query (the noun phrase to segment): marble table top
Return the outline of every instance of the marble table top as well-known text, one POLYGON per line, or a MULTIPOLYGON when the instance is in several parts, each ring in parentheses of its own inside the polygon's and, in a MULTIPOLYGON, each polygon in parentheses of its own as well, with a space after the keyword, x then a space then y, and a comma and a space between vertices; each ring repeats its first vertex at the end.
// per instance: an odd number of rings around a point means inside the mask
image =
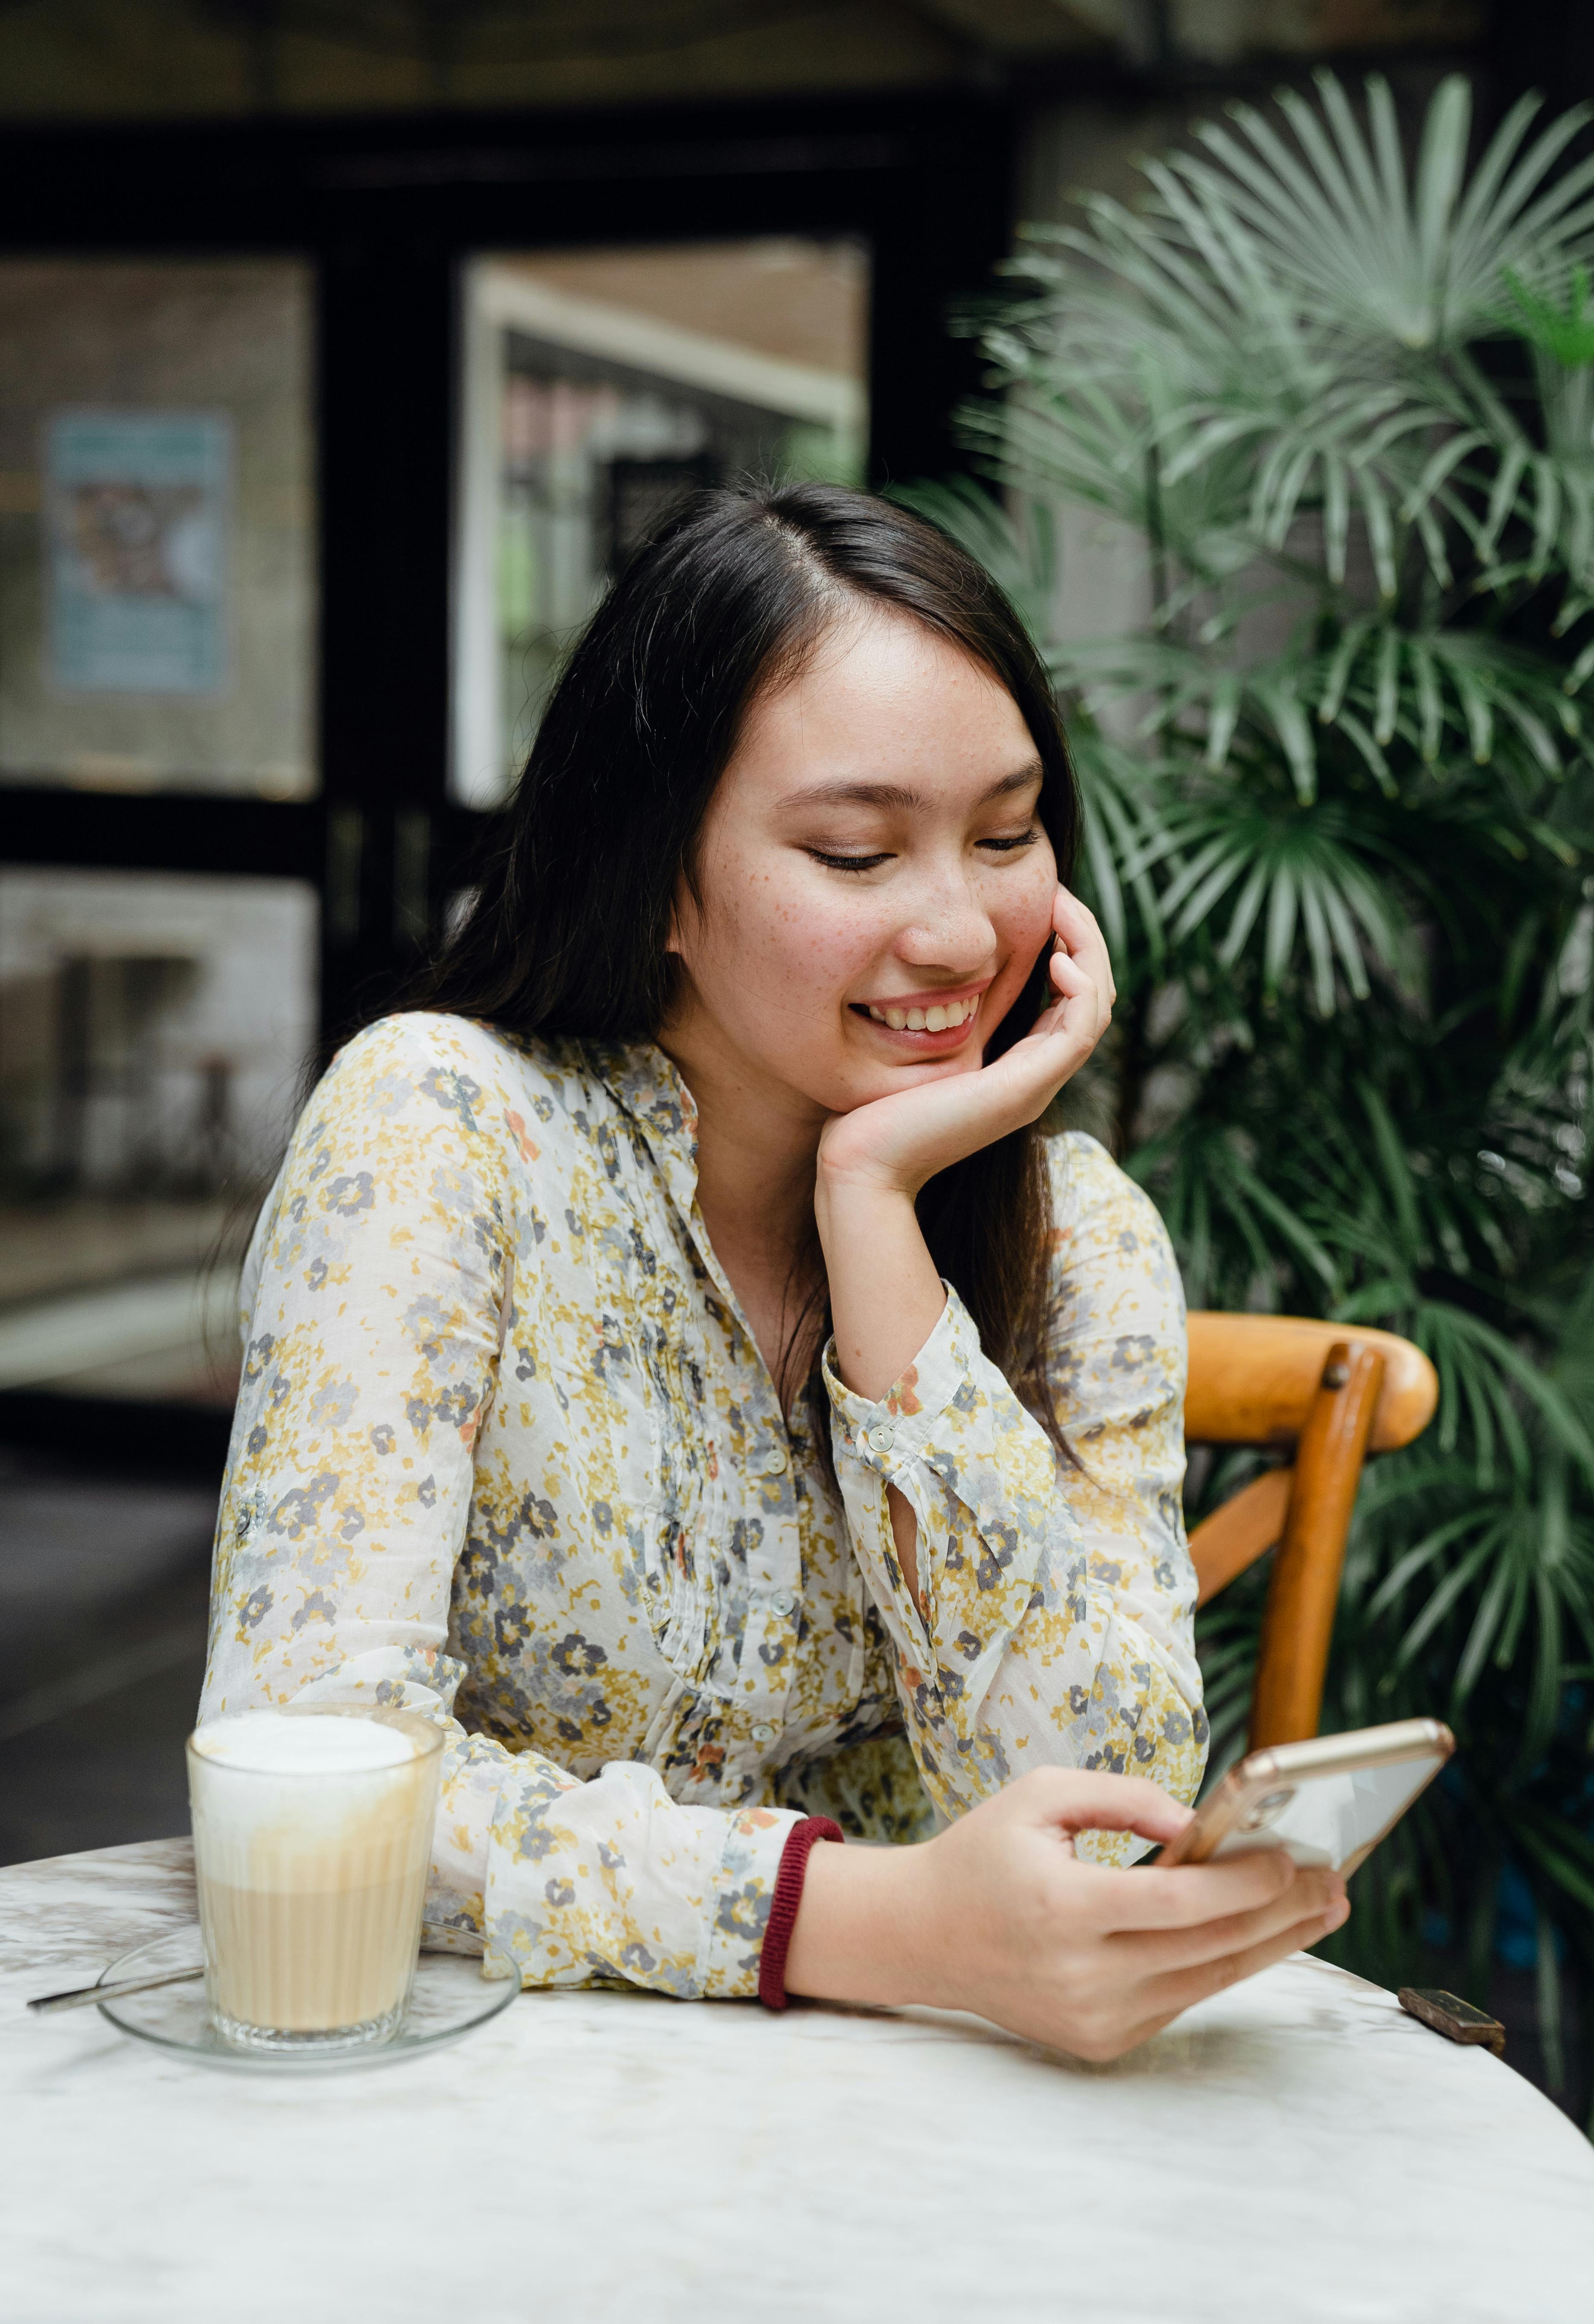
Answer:
POLYGON ((1203 2006, 1117 2066, 1089 2069, 951 2014, 679 2004, 637 1993, 526 1994, 458 2045, 401 2065, 291 2080, 208 2070, 122 2035, 92 2009, 43 2021, 23 2014, 25 1997, 94 1977, 118 1951, 193 1918, 190 1844, 176 1840, 49 1860, 0 1872, 0 2300, 6 2324, 317 2324, 366 2315, 487 2324, 885 2324, 901 2316, 1016 2324, 1557 2324, 1594 2315, 1594 2150, 1527 2082, 1479 2050, 1456 2048, 1403 2015, 1391 1995, 1302 1955, 1203 2006))

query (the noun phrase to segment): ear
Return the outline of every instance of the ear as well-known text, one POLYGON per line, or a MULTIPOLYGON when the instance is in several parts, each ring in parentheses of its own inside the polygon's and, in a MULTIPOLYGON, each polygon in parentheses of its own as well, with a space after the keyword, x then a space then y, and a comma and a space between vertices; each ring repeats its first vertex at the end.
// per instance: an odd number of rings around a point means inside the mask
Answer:
POLYGON ((665 955, 681 956, 684 953, 698 916, 696 902, 683 876, 678 883, 670 908, 663 946, 665 955))

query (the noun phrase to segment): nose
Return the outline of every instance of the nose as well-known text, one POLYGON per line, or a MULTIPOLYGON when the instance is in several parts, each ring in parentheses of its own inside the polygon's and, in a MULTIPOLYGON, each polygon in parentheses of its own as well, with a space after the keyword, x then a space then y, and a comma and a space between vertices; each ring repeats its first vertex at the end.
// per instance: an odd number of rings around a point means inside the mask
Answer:
POLYGON ((894 950, 904 963, 915 968, 938 970, 958 980, 978 976, 990 966, 996 947, 994 925, 961 862, 929 869, 909 904, 909 917, 898 935, 894 950))

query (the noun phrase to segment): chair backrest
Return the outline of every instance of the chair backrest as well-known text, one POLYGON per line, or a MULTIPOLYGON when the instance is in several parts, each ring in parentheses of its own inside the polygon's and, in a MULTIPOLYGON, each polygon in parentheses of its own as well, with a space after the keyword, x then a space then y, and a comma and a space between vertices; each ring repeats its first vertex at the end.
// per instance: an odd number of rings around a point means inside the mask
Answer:
POLYGON ((1202 1603, 1271 1548, 1278 1548, 1265 1617, 1249 1735, 1251 1748, 1311 1737, 1316 1731, 1346 1541, 1365 1456, 1407 1444, 1426 1426, 1437 1405, 1438 1378, 1423 1351, 1394 1333, 1304 1318, 1197 1312, 1190 1316, 1190 1370, 1185 1412, 1187 1443, 1293 1449, 1293 1462, 1262 1473, 1198 1527, 1190 1540, 1202 1603))

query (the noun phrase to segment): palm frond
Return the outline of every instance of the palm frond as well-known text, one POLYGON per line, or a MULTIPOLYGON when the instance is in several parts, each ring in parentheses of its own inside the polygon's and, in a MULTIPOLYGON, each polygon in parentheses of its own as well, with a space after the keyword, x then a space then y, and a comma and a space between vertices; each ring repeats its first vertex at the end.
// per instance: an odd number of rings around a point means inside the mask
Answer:
MULTIPOLYGON (((1594 1990, 1594 1796, 1587 1775, 1594 1650, 1594 774, 1585 702, 1594 674, 1594 161, 1575 149, 1589 115, 1521 101, 1470 162, 1471 98, 1461 78, 1441 83, 1411 149, 1386 84, 1317 86, 1198 126, 1194 146, 1147 163, 1143 206, 1089 198, 1078 223, 1034 235, 977 325, 989 379, 963 429, 1006 508, 959 486, 941 512, 1025 607, 1069 710, 1088 808, 1086 877, 1117 953, 1124 1032, 1109 1109, 1172 1234, 1193 1303, 1313 1313, 1397 1330, 1427 1351, 1440 1378, 1439 1414, 1425 1438, 1366 1474, 1347 1562, 1329 1681, 1331 1725, 1444 1709, 1463 1746, 1452 1772, 1361 1876, 1367 1898, 1337 1951, 1377 1973, 1416 1962, 1435 1918, 1481 1977, 1505 1881, 1526 1898, 1551 2043, 1570 1969, 1594 1990), (1104 518, 1143 546, 1149 613, 1124 636, 1058 635, 1053 566, 1040 578, 1038 511, 1057 512, 1063 545, 1104 518)), ((1266 1578, 1258 1568, 1200 1618, 1215 1766, 1241 1749, 1266 1578)))

